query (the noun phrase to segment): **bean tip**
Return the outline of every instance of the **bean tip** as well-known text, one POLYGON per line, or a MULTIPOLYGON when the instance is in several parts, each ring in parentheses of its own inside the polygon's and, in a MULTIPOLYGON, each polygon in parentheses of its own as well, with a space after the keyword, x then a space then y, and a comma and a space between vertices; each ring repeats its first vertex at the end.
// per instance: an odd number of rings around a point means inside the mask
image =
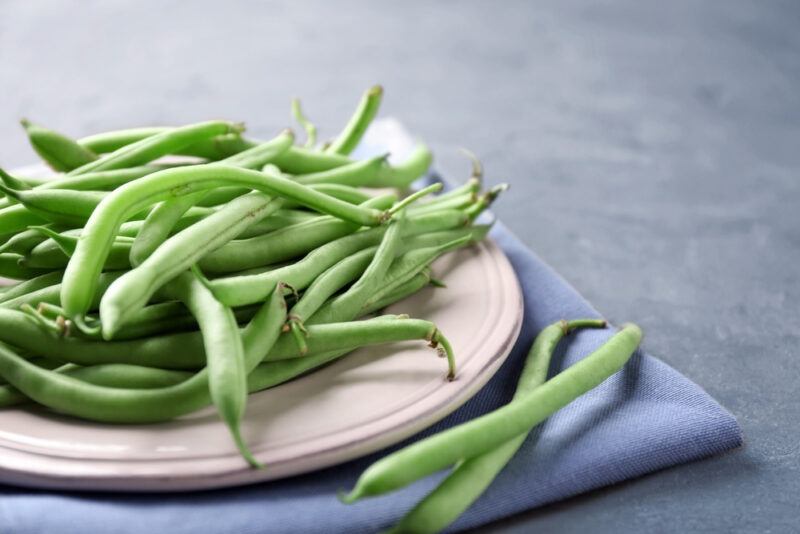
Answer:
POLYGON ((351 504, 360 498, 360 496, 355 489, 349 493, 344 490, 340 489, 337 493, 337 497, 340 502, 344 504, 351 504))

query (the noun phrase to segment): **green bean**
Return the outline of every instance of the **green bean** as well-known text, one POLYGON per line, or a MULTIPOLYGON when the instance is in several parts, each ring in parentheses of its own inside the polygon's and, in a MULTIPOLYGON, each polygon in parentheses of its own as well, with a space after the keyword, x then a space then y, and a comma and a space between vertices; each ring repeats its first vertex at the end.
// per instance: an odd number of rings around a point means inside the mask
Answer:
POLYGON ((352 163, 348 157, 337 154, 326 153, 319 151, 294 146, 273 160, 274 164, 286 173, 297 175, 321 172, 352 163))
POLYGON ((177 165, 146 165, 113 170, 93 172, 74 176, 65 176, 54 179, 35 187, 35 189, 56 189, 106 191, 112 190, 131 181, 164 169, 172 168, 177 165))
POLYGON ((169 238, 138 266, 121 277, 110 286, 101 300, 100 311, 104 338, 110 339, 115 331, 134 313, 143 307, 157 289, 194 264, 208 252, 214 250, 232 239, 253 222, 263 218, 281 207, 282 200, 269 197, 261 193, 254 192, 231 202, 223 209, 169 238))
MULTIPOLYGON (((76 249, 79 238, 71 235, 56 232, 46 227, 31 227, 49 238, 34 247, 32 251, 20 260, 20 264, 26 267, 44 269, 61 269, 65 267, 76 249)), ((117 236, 103 266, 104 270, 114 270, 127 269, 131 266, 129 258, 131 248, 134 240, 128 237, 117 236)))
POLYGON ((325 151, 329 153, 336 154, 349 155, 358 144, 372 121, 376 115, 381 103, 383 91, 382 86, 376 85, 367 90, 362 97, 358 107, 348 123, 340 134, 325 151))
MULTIPOLYGON (((345 292, 334 300, 331 305, 334 315, 347 317, 349 321, 355 318, 366 300, 380 287, 397 254, 402 248, 402 235, 407 222, 405 214, 401 212, 400 217, 395 220, 387 230, 370 263, 355 283, 345 292)), ((299 343, 302 354, 303 350, 302 338, 299 334, 298 326, 303 326, 295 321, 291 326, 296 339, 299 343)), ((309 312, 309 316, 305 320, 311 319, 318 306, 309 312)))
POLYGON ((400 189, 406 189, 416 180, 426 174, 431 165, 433 157, 432 153, 428 147, 421 143, 418 143, 407 159, 400 163, 392 166, 388 165, 383 167, 379 172, 377 177, 373 183, 373 187, 392 187, 400 189))
POLYGON ((47 220, 32 212, 25 206, 17 204, 0 209, 0 235, 5 235, 14 234, 26 230, 28 226, 35 225, 48 224, 47 220))
MULTIPOLYGON (((427 256, 423 251, 417 254, 410 254, 400 259, 392 267, 387 277, 388 282, 379 287, 364 303, 361 309, 381 309, 383 300, 392 298, 393 293, 415 278, 424 270, 428 269, 431 257, 435 258, 437 256, 427 256)), ((421 249, 429 248, 432 252, 436 250, 444 251, 481 241, 489 231, 490 227, 482 225, 456 230, 431 233, 419 236, 413 240, 415 247, 421 249)), ((323 320, 331 310, 323 309, 318 320, 323 320)), ((430 273, 427 277, 430 283, 430 273)), ((437 254, 442 252, 433 252, 437 254)))
MULTIPOLYGON (((190 330, 196 330, 198 326, 196 320, 180 301, 166 301, 149 305, 133 316, 115 335, 115 340, 131 340, 190 330)), ((50 320, 58 322, 63 321, 63 309, 59 306, 48 303, 40 303, 35 311, 50 320)), ((233 313, 238 323, 249 321, 256 313, 260 305, 253 305, 234 309, 233 313)), ((100 333, 69 332, 63 331, 61 333, 69 335, 76 335, 83 339, 102 340, 100 333)))
MULTIPOLYGON (((258 169, 268 164, 276 157, 290 148, 294 140, 294 134, 290 130, 286 130, 270 141, 259 144, 247 150, 224 159, 216 163, 250 169, 258 169)), ((228 202, 251 191, 249 187, 221 187, 207 192, 205 196, 197 202, 199 206, 214 206, 228 202)))
MULTIPOLYGON (((399 217, 392 222, 383 237, 380 244, 372 255, 368 264, 359 278, 340 299, 355 303, 360 302, 362 295, 372 292, 388 269, 402 245, 401 238, 406 223, 405 214, 401 213, 399 217)), ((325 301, 346 283, 347 278, 335 275, 331 276, 330 268, 327 277, 323 274, 311 285, 306 293, 291 310, 289 316, 288 325, 302 355, 307 352, 304 322, 315 313, 325 301)), ((334 268, 334 274, 339 272, 334 268)))
MULTIPOLYGON (((279 281, 283 281, 297 289, 305 288, 321 273, 343 259, 365 248, 376 245, 380 242, 386 229, 382 226, 353 234, 333 241, 314 250, 293 265, 260 274, 219 278, 211 281, 211 285, 216 296, 223 302, 231 306, 240 306, 260 301, 272 290, 279 281)), ((408 223, 404 237, 429 232, 454 228, 464 226, 467 219, 461 211, 448 211, 408 218, 408 223)))
POLYGON ((247 401, 247 372, 243 342, 232 310, 220 303, 202 281, 196 276, 189 273, 184 273, 171 282, 170 291, 182 301, 196 318, 202 334, 208 373, 208 383, 212 401, 222 419, 225 423, 241 455, 254 467, 261 467, 248 448, 241 434, 240 425, 244 414, 247 401))
MULTIPOLYGON (((87 383, 112 388, 141 389, 162 388, 174 385, 184 381, 193 375, 188 372, 150 368, 136 365, 122 364, 110 364, 82 367, 67 364, 61 369, 56 369, 55 372, 61 373, 87 383)), ((29 403, 30 399, 17 389, 4 384, 0 389, 0 408, 29 403)))
POLYGON ((146 138, 118 149, 106 157, 86 164, 71 171, 70 175, 77 175, 104 170, 109 170, 145 164, 158 158, 169 154, 196 141, 228 133, 240 133, 243 126, 224 121, 208 121, 206 122, 175 128, 146 138))
POLYGON ((18 280, 29 280, 47 273, 49 269, 40 269, 20 264, 23 257, 15 254, 4 253, 0 255, 0 277, 18 280))
POLYGON ((285 227, 304 222, 325 216, 312 212, 294 209, 280 209, 271 215, 256 223, 246 229, 240 234, 236 236, 237 240, 259 236, 285 227))
MULTIPOLYGON (((152 423, 168 420, 192 412, 209 404, 211 400, 209 391, 208 370, 204 369, 191 377, 172 386, 154 389, 113 388, 93 385, 69 376, 41 369, 20 357, 4 346, 0 346, 0 373, 8 382, 34 401, 60 412, 90 420, 115 423, 152 423)), ((282 289, 277 289, 262 307, 243 333, 245 352, 245 367, 248 371, 253 369, 271 347, 278 335, 285 318, 285 304, 280 294, 282 289)), ((64 339, 61 344, 68 344, 69 339, 64 339)), ((8 312, 0 311, 1 316, 8 312)))
POLYGON ((430 212, 443 209, 461 209, 466 208, 477 202, 479 198, 475 193, 467 193, 457 196, 451 196, 446 198, 433 200, 429 202, 416 205, 409 208, 409 212, 417 214, 430 212))
POLYGON ((449 199, 467 194, 473 194, 477 195, 481 190, 481 182, 475 178, 470 178, 469 180, 460 186, 451 189, 438 195, 430 197, 427 201, 419 203, 419 206, 426 206, 444 201, 449 199))
POLYGON ((357 289, 355 285, 349 291, 327 303, 307 320, 306 324, 318 324, 342 321, 353 320, 375 295, 380 287, 395 287, 407 281, 428 265, 437 257, 446 252, 460 247, 470 242, 470 236, 464 236, 460 238, 444 244, 412 250, 401 255, 388 266, 384 266, 380 276, 377 281, 367 279, 365 284, 357 289))
POLYGON ((455 376, 455 360, 450 348, 434 324, 428 321, 392 316, 385 316, 367 320, 325 324, 312 326, 306 341, 308 350, 299 353, 291 338, 281 336, 264 361, 273 361, 303 357, 307 352, 314 353, 329 352, 368 345, 416 339, 423 339, 430 342, 435 347, 441 342, 448 359, 448 378, 455 376))
MULTIPOLYGON (((360 226, 329 216, 323 216, 279 229, 273 232, 249 239, 233 240, 204 256, 198 263, 204 271, 215 273, 233 272, 287 260, 308 252, 332 240, 355 232, 360 226)), ((362 205, 367 208, 388 209, 392 203, 394 196, 381 196, 367 201, 362 205)))
POLYGON ((383 458, 368 468, 361 476, 351 492, 341 497, 344 502, 350 503, 363 497, 378 495, 397 489, 432 473, 493 450, 522 433, 528 431, 558 410, 592 389, 621 369, 638 347, 642 334, 637 326, 630 324, 625 326, 598 349, 582 360, 571 366, 521 398, 485 415, 425 439, 383 458))
POLYGON ((343 201, 353 204, 360 204, 369 200, 370 195, 359 189, 348 185, 328 183, 320 183, 309 185, 309 187, 316 191, 321 192, 343 201))
POLYGON ((0 304, 11 300, 59 283, 63 275, 62 271, 54 271, 27 280, 16 284, 12 286, 0 296, 0 304))
MULTIPOLYGON (((54 304, 60 304, 61 283, 53 285, 36 290, 0 303, 0 307, 11 309, 16 309, 25 304, 36 306, 40 303, 44 302, 54 304)), ((117 271, 106 272, 101 274, 98 281, 98 294, 95 296, 90 304, 90 309, 96 309, 101 296, 113 280, 120 276, 123 272, 117 271)))
MULTIPOLYGON (((459 517, 485 490, 508 463, 525 441, 529 432, 526 431, 495 449, 477 456, 459 462, 442 482, 395 525, 390 532, 401 533, 432 533, 440 532, 459 517)), ((537 337, 529 352, 512 402, 519 400, 546 381, 551 357, 557 345, 564 335, 577 328, 587 327, 604 328, 606 321, 587 319, 567 322, 561 321, 543 329, 537 337)))
MULTIPOLYGON (((0 247, 0 253, 4 252, 25 255, 29 253, 34 247, 48 238, 39 230, 28 228, 28 229, 18 232, 0 247)), ((45 226, 59 232, 66 229, 64 225, 45 224, 37 226, 45 226)))
POLYGON ((80 325, 87 306, 95 291, 95 281, 121 223, 132 214, 160 200, 165 200, 176 193, 185 194, 229 183, 237 183, 250 186, 267 193, 283 195, 301 201, 310 207, 356 223, 371 226, 378 225, 387 218, 387 214, 378 210, 367 209, 342 202, 281 177, 244 169, 219 165, 205 165, 189 168, 170 169, 153 174, 122 186, 108 195, 93 212, 82 233, 77 249, 66 269, 62 291, 62 304, 70 318, 80 325))
POLYGON ((7 187, 11 189, 22 190, 27 190, 32 188, 26 183, 22 180, 18 179, 11 175, 1 168, 0 169, 0 179, 7 187))
MULTIPOLYGON (((73 227, 83 225, 100 202, 109 193, 97 191, 84 191, 49 189, 36 189, 24 191, 13 190, 0 183, 0 190, 9 198, 21 203, 25 209, 35 216, 35 220, 28 218, 29 223, 25 227, 45 221, 69 225, 73 227)), ((0 226, 3 231, 14 232, 24 229, 18 226, 0 226)), ((8 212, 20 206, 13 206, 0 210, 0 212, 8 212)))
POLYGON ((317 184, 340 184, 355 187, 365 186, 369 187, 381 168, 386 164, 388 154, 384 154, 376 157, 360 160, 326 171, 314 173, 298 175, 293 178, 298 182, 306 185, 317 184))
MULTIPOLYGON (((333 198, 352 204, 361 204, 370 199, 370 195, 353 187, 340 184, 326 183, 317 183, 307 186, 311 189, 328 195, 333 198)), ((197 205, 205 207, 211 207, 226 203, 233 199, 243 195, 251 191, 251 188, 241 187, 222 187, 212 191, 197 205)), ((294 201, 286 201, 287 208, 291 207, 302 206, 301 203, 294 201)), ((267 165, 264 172, 268 172, 272 169, 277 172, 281 172, 275 165, 267 165)), ((288 180, 292 177, 289 175, 284 175, 288 180)))
POLYGON ((398 285, 391 291, 387 292, 379 299, 371 299, 367 301, 360 311, 359 315, 364 316, 384 309, 389 306, 398 302, 416 293, 431 283, 431 272, 429 267, 426 267, 406 282, 398 285))
POLYGON ((115 151, 123 147, 164 132, 170 130, 170 127, 141 127, 105 132, 85 137, 78 140, 80 145, 98 154, 103 154, 115 151))
POLYGON ((478 201, 469 207, 464 211, 467 213, 471 220, 475 220, 479 214, 483 212, 487 208, 495 201, 497 197, 509 188, 509 184, 500 184, 495 186, 480 196, 478 201))
POLYGON ((265 165, 273 161, 276 157, 285 152, 291 147, 294 141, 294 133, 288 129, 283 131, 272 140, 258 144, 246 150, 226 158, 217 163, 231 165, 249 169, 260 169, 265 165))
MULTIPOLYGON (((256 143, 243 139, 239 133, 221 135, 197 141, 187 146, 175 150, 175 154, 202 158, 212 161, 216 161, 236 154, 253 147, 256 143)), ((170 127, 145 127, 107 132, 83 138, 78 141, 82 146, 90 149, 99 154, 111 152, 136 142, 174 129, 170 127)))
POLYGON ((292 117, 303 127, 306 133, 306 142, 303 148, 312 149, 316 143, 317 131, 316 126, 308 119, 307 119, 302 110, 300 99, 296 98, 293 98, 291 104, 292 117))
POLYGON ((292 332, 301 354, 305 354, 307 350, 305 339, 306 330, 303 323, 315 312, 334 294, 363 273, 370 263, 378 247, 377 246, 364 249, 344 259, 321 274, 315 279, 301 297, 289 311, 287 324, 285 328, 292 332))
POLYGON ((145 219, 130 248, 129 255, 129 266, 138 266, 158 248, 168 237, 177 223, 190 208, 206 195, 206 190, 166 200, 154 207, 145 219))
POLYGON ((34 149, 50 167, 59 172, 67 172, 96 160, 98 156, 72 139, 59 133, 34 124, 23 118, 20 123, 26 131, 30 142, 34 149))
POLYGON ((205 195, 197 203, 197 207, 210 208, 218 207, 225 204, 236 198, 237 198, 252 191, 252 188, 244 187, 230 186, 232 187, 220 187, 207 191, 205 195))

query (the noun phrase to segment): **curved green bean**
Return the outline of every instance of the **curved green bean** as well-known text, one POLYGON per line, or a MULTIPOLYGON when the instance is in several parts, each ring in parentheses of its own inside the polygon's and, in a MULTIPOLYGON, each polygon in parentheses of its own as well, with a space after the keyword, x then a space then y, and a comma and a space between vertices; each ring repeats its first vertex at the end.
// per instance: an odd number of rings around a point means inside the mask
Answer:
POLYGON ((349 121, 342 131, 332 143, 326 148, 325 152, 333 154, 349 155, 355 148, 358 144, 377 113, 382 99, 383 89, 380 85, 376 85, 367 90, 362 97, 358 107, 349 121))
POLYGON ((241 455, 254 467, 261 467, 247 446, 241 434, 240 424, 244 415, 247 399, 247 371, 245 359, 245 350, 235 317, 231 309, 220 303, 206 286, 198 277, 189 273, 185 273, 173 280, 169 290, 182 301, 196 318, 202 334, 211 399, 221 418, 226 424, 241 455))
MULTIPOLYGON (((485 490, 516 453, 529 435, 525 432, 493 450, 458 463, 442 482, 398 522, 390 531, 398 534, 411 532, 423 534, 440 532, 460 516, 485 490)), ((568 333, 578 328, 602 328, 606 326, 605 321, 597 319, 567 321, 560 321, 543 329, 536 338, 529 352, 512 401, 518 400, 532 391, 546 381, 552 354, 560 340, 568 333)))
POLYGON ((560 373, 521 398, 485 415, 420 441, 383 458, 368 468, 361 476, 351 492, 341 497, 343 502, 349 503, 364 497, 378 495, 400 488, 416 480, 462 461, 491 451, 543 421, 553 413, 592 389, 621 369, 638 347, 642 336, 641 330, 636 325, 628 324, 590 355, 560 373))
POLYGON ((80 145, 73 139, 56 132, 32 123, 23 118, 20 122, 24 129, 32 146, 39 156, 53 169, 60 172, 67 172, 96 160, 98 156, 90 150, 80 145))

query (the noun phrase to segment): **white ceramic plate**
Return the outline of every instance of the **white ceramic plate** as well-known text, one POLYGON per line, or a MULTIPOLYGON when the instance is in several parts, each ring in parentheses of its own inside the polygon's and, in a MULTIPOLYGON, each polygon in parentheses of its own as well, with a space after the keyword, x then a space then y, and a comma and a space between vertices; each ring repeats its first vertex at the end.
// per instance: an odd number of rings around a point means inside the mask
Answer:
POLYGON ((0 481, 28 486, 76 490, 171 491, 194 490, 239 485, 294 475, 341 463, 391 445, 436 422, 463 404, 489 380, 507 356, 518 334, 522 317, 522 298, 517 279, 506 257, 493 242, 489 241, 448 255, 434 263, 434 275, 447 283, 447 289, 428 288, 386 310, 434 321, 452 342, 458 363, 458 378, 452 382, 445 381, 446 363, 422 342, 400 343, 358 350, 343 359, 295 381, 250 396, 242 432, 257 458, 270 467, 262 470, 250 469, 237 453, 224 426, 211 408, 164 424, 118 426, 94 424, 30 408, 0 410, 0 481))

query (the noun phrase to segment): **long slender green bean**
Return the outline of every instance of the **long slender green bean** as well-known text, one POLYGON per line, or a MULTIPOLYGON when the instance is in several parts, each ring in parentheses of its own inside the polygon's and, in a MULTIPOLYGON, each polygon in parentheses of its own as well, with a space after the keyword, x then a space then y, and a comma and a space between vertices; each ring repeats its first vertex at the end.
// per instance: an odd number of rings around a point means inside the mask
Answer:
MULTIPOLYGON (((36 189, 24 191, 13 190, 0 183, 0 189, 7 197, 19 202, 39 221, 53 222, 68 225, 72 227, 81 226, 86 222, 94 210, 108 193, 99 191, 88 191, 45 189, 36 189)), ((1 229, 15 232, 23 229, 17 226, 1 229)), ((11 206, 0 211, 9 212, 20 206, 11 206)), ((32 221, 29 225, 38 223, 32 221)))
POLYGON ((425 175, 428 171, 433 161, 433 154, 426 145, 419 143, 415 147, 409 156, 401 163, 394 165, 389 165, 382 167, 372 185, 374 187, 392 187, 400 189, 405 189, 409 187, 411 183, 425 175))
MULTIPOLYGON (((63 269, 76 249, 79 238, 70 234, 56 232, 46 227, 31 227, 49 238, 35 246, 32 251, 19 260, 20 265, 31 268, 46 269, 63 269)), ((103 266, 104 270, 117 270, 130 268, 129 254, 133 243, 132 238, 117 235, 103 266)))
MULTIPOLYGON (((87 383, 111 388, 142 389, 161 388, 175 385, 191 377, 192 373, 181 371, 159 369, 127 364, 108 364, 85 367, 75 366, 71 364, 66 364, 54 370, 54 372, 61 373, 87 383)), ((29 398, 17 389, 9 385, 0 385, 0 408, 23 404, 31 402, 29 398)))
POLYGON ((334 154, 348 155, 353 151, 358 144, 377 113, 382 99, 383 91, 382 86, 376 85, 367 90, 362 97, 358 107, 349 121, 343 130, 325 151, 334 154))
MULTIPOLYGON (((233 240, 206 255, 198 262, 202 270, 213 273, 235 272, 267 264, 281 262, 299 256, 340 237, 354 233, 361 226, 329 216, 323 216, 279 229, 271 233, 247 239, 233 240)), ((394 198, 392 194, 368 200, 361 205, 368 208, 381 209, 390 209, 394 198)))
MULTIPOLYGON (((258 143, 243 139, 239 133, 232 133, 199 140, 189 145, 176 149, 173 153, 178 155, 198 157, 212 161, 216 161, 237 154, 254 146, 258 143)), ((170 127, 142 127, 101 133, 83 138, 78 141, 81 145, 99 154, 109 153, 144 139, 174 129, 170 127)))
POLYGON ((367 301, 360 311, 360 315, 366 315, 380 311, 391 305, 395 304, 416 293, 431 283, 431 272, 429 267, 426 267, 406 282, 399 285, 391 291, 386 293, 380 299, 371 299, 367 301))
POLYGON ((326 171, 352 163, 352 160, 345 156, 337 154, 326 153, 297 146, 293 146, 288 150, 274 159, 273 163, 283 171, 283 172, 296 175, 314 173, 326 171))
POLYGON ((215 136, 230 133, 240 133, 243 129, 241 125, 223 121, 209 121, 205 122, 176 128, 148 137, 134 143, 124 146, 105 157, 86 164, 71 171, 70 175, 77 175, 104 170, 110 170, 146 164, 163 156, 170 154, 179 149, 199 140, 211 138, 215 136))
POLYGON ((254 467, 261 467, 247 446, 241 434, 240 424, 245 412, 247 393, 245 350, 235 317, 231 309, 218 302, 203 282, 196 276, 189 273, 185 273, 175 279, 170 286, 170 291, 184 303, 196 318, 202 334, 207 365, 209 389, 212 401, 222 419, 226 424, 241 455, 254 467))
MULTIPOLYGON (((389 531, 397 534, 404 533, 434 534, 443 530, 463 513, 485 490, 516 453, 528 436, 528 432, 524 432, 496 449, 465 460, 457 464, 444 480, 409 512, 389 531)), ((529 352, 512 401, 518 400, 532 391, 546 381, 552 354, 560 340, 567 334, 575 329, 585 327, 602 328, 606 325, 605 321, 597 319, 583 319, 585 320, 562 321, 544 328, 538 335, 529 352)))
POLYGON ((37 277, 18 283, 11 287, 0 295, 0 304, 25 295, 38 290, 49 287, 60 282, 63 275, 63 271, 55 271, 49 273, 43 274, 37 277))
POLYGON ((630 324, 625 326, 592 354, 571 366, 521 398, 485 415, 425 439, 383 458, 368 468, 361 476, 352 492, 341 497, 343 501, 349 503, 364 497, 382 494, 402 487, 423 477, 462 461, 491 451, 540 423, 555 412, 595 387, 622 368, 639 345, 642 335, 641 330, 635 325, 630 324))
POLYGON ((152 209, 145 219, 130 248, 129 255, 129 264, 134 267, 139 265, 157 249, 169 236, 177 223, 190 208, 206 195, 206 190, 167 200, 159 204, 152 209))

